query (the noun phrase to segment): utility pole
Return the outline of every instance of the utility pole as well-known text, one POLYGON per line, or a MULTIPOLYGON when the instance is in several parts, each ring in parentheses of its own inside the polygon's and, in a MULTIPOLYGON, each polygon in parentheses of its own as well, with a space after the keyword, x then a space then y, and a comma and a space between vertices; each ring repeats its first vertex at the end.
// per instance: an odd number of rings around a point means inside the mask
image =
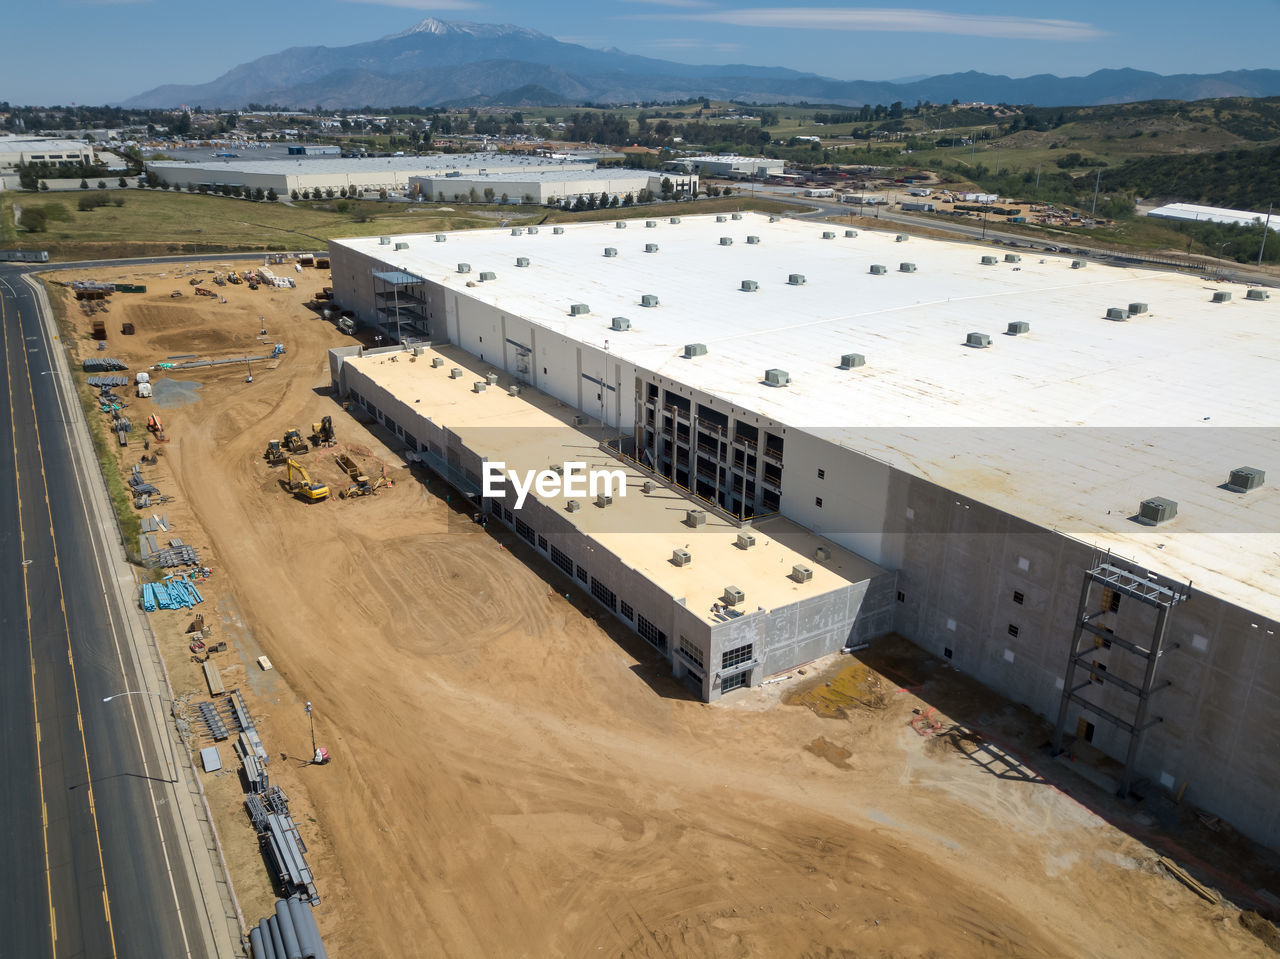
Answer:
POLYGON ((1101 168, 1099 167, 1097 172, 1097 176, 1095 182, 1095 188, 1091 210, 1091 217, 1095 216, 1096 210, 1097 200, 1100 183, 1101 168))
POLYGON ((1259 267, 1262 265, 1264 251, 1269 230, 1269 223, 1273 206, 1273 202, 1269 206, 1268 213, 1264 224, 1257 263, 1259 267))

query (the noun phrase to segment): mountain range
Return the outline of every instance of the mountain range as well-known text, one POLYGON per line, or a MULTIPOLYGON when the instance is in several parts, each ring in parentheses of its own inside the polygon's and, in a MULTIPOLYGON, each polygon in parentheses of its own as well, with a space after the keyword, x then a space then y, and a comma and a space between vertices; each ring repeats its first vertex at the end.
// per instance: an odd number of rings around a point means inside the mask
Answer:
POLYGON ((444 21, 429 17, 405 31, 371 41, 338 47, 296 47, 237 66, 208 84, 160 86, 122 102, 121 107, 166 109, 184 104, 231 110, 253 103, 302 108, 348 109, 369 106, 522 106, 679 100, 697 96, 757 103, 798 102, 848 105, 959 101, 1053 106, 1106 104, 1158 99, 1192 100, 1219 97, 1280 95, 1280 69, 1239 70, 1207 75, 1186 74, 1167 76, 1130 69, 1103 69, 1087 76, 1062 78, 1046 74, 1020 78, 969 72, 890 82, 839 80, 785 68, 742 65, 691 65, 571 44, 523 27, 444 21))

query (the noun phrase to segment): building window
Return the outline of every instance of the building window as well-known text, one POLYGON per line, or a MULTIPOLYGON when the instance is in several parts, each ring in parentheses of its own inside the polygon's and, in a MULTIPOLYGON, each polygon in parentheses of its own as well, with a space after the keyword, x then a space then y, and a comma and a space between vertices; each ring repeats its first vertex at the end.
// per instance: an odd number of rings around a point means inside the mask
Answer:
POLYGON ((953 659, 953 650, 949 647, 944 647, 944 657, 948 659, 953 659))
POLYGON ((576 572, 577 577, 582 583, 586 584, 589 578, 587 569, 579 565, 576 572))
POLYGON ((821 480, 825 479, 825 470, 820 467, 817 471, 817 479, 821 480))
POLYGON ((684 636, 680 636, 680 650, 700 668, 704 668, 704 659, 702 651, 696 646, 688 641, 684 636))
POLYGON ((1013 596, 1013 602, 1019 605, 1023 605, 1025 597, 1023 593, 1019 591, 1014 591, 1013 596))
POLYGON ((570 557, 554 545, 549 545, 549 555, 553 563, 567 575, 573 575, 574 563, 570 557))
POLYGON ((544 552, 548 551, 548 542, 545 536, 537 536, 537 544, 538 548, 544 552))
POLYGON ((823 507, 823 501, 821 497, 815 497, 815 506, 819 508, 823 507))
POLYGON ((517 534, 532 544, 535 540, 535 535, 531 527, 521 519, 517 517, 514 521, 517 534))
POLYGON ((1121 593, 1109 590, 1110 594, 1106 604, 1108 611, 1114 613, 1119 611, 1121 600, 1121 593))
POLYGON ((1019 633, 1019 627, 1013 624, 1009 624, 1008 628, 1008 632, 1011 637, 1017 637, 1019 633))
POLYGON ((620 605, 621 616, 628 621, 634 620, 634 611, 630 604, 623 600, 620 605))
POLYGON ((728 670, 751 661, 753 648, 752 644, 748 644, 723 652, 722 657, 722 669, 728 670))
POLYGON ((746 687, 749 673, 744 671, 724 678, 721 685, 722 694, 727 693, 736 689, 746 687))
POLYGON ((899 590, 896 595, 897 602, 901 603, 905 603, 905 593, 899 590))
POLYGON ((617 610, 615 593, 604 584, 594 577, 592 577, 590 587, 592 596, 613 612, 617 610))
POLYGON ((665 654, 667 650, 667 638, 665 634, 646 619, 643 615, 639 615, 636 620, 638 634, 645 640, 665 654))

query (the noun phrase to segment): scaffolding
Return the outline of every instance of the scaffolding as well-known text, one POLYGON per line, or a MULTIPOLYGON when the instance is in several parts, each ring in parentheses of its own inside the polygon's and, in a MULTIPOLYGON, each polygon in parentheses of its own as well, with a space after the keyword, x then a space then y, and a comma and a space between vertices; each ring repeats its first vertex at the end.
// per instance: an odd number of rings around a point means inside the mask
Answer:
POLYGON ((410 339, 430 339, 429 305, 423 288, 426 282, 422 277, 403 271, 374 271, 374 297, 377 323, 388 339, 398 343, 403 343, 410 339))
POLYGON ((1053 755, 1062 753, 1065 728, 1072 703, 1127 732, 1129 739, 1118 796, 1128 797, 1133 783, 1134 769, 1144 732, 1163 721, 1163 716, 1149 717, 1152 696, 1171 684, 1157 679, 1158 668, 1163 654, 1178 648, 1177 644, 1165 645, 1171 611, 1190 597, 1190 583, 1165 585, 1154 574, 1126 570, 1117 565, 1109 552, 1084 573, 1075 627, 1052 744, 1053 755), (1157 611, 1152 633, 1146 645, 1118 635, 1114 630, 1099 624, 1103 617, 1118 606, 1118 597, 1128 597, 1157 611), (1098 647, 1117 648, 1142 662, 1143 679, 1140 685, 1129 682, 1089 658, 1098 647), (1128 718, 1116 715, 1084 697, 1082 692, 1099 683, 1112 686, 1133 698, 1132 716, 1128 718), (1077 668, 1087 672, 1086 680, 1076 686, 1077 668), (1083 649, 1080 642, 1087 635, 1091 638, 1083 649), (1099 593, 1100 602, 1094 603, 1095 587, 1099 593))

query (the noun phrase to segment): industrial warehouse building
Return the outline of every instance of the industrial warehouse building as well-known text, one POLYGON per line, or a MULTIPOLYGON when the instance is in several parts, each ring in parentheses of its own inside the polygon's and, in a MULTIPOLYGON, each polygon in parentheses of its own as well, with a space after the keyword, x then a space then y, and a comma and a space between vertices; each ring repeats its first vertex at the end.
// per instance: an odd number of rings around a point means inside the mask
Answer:
POLYGON ((433 344, 420 356, 336 351, 330 362, 335 383, 463 489, 475 490, 486 460, 540 470, 569 456, 624 466, 640 493, 603 504, 534 495, 517 511, 509 495, 484 502, 697 684, 707 699, 891 628, 1118 760, 1120 786, 1175 791, 1266 843, 1280 842, 1280 754, 1273 731, 1280 716, 1280 572, 1280 499, 1265 477, 1280 467, 1274 371, 1276 304, 1264 291, 1188 277, 748 214, 334 241, 330 247, 335 298, 368 325, 433 344), (526 405, 581 435, 551 443, 526 405), (665 516, 642 512, 654 497, 671 497, 665 516), (778 557, 760 567, 762 541, 778 557))
POLYGON ((410 177, 431 174, 473 175, 483 172, 587 171, 597 168, 593 160, 552 158, 518 154, 473 153, 371 158, 298 157, 289 159, 211 159, 197 162, 148 161, 145 168, 169 184, 217 187, 225 185, 253 189, 274 189, 278 195, 287 196, 294 190, 302 191, 351 189, 401 191, 408 189, 410 177))
POLYGON ((0 171, 13 171, 21 164, 40 163, 51 163, 61 165, 93 164, 96 160, 96 154, 93 146, 85 141, 69 139, 6 136, 0 138, 0 171))
POLYGON ((417 188, 422 197, 442 201, 466 201, 470 196, 483 197, 491 195, 496 198, 506 197, 512 202, 556 204, 582 197, 599 197, 602 193, 620 200, 630 194, 633 198, 646 189, 661 196, 663 179, 670 179, 675 195, 691 194, 697 191, 698 177, 688 174, 611 168, 607 169, 536 169, 518 172, 502 172, 455 176, 450 173, 410 178, 410 189, 417 188))
POLYGON ((670 163, 671 168, 710 177, 737 179, 762 178, 784 174, 784 160, 760 157, 742 157, 734 155, 721 155, 717 156, 698 156, 681 158, 670 163))

